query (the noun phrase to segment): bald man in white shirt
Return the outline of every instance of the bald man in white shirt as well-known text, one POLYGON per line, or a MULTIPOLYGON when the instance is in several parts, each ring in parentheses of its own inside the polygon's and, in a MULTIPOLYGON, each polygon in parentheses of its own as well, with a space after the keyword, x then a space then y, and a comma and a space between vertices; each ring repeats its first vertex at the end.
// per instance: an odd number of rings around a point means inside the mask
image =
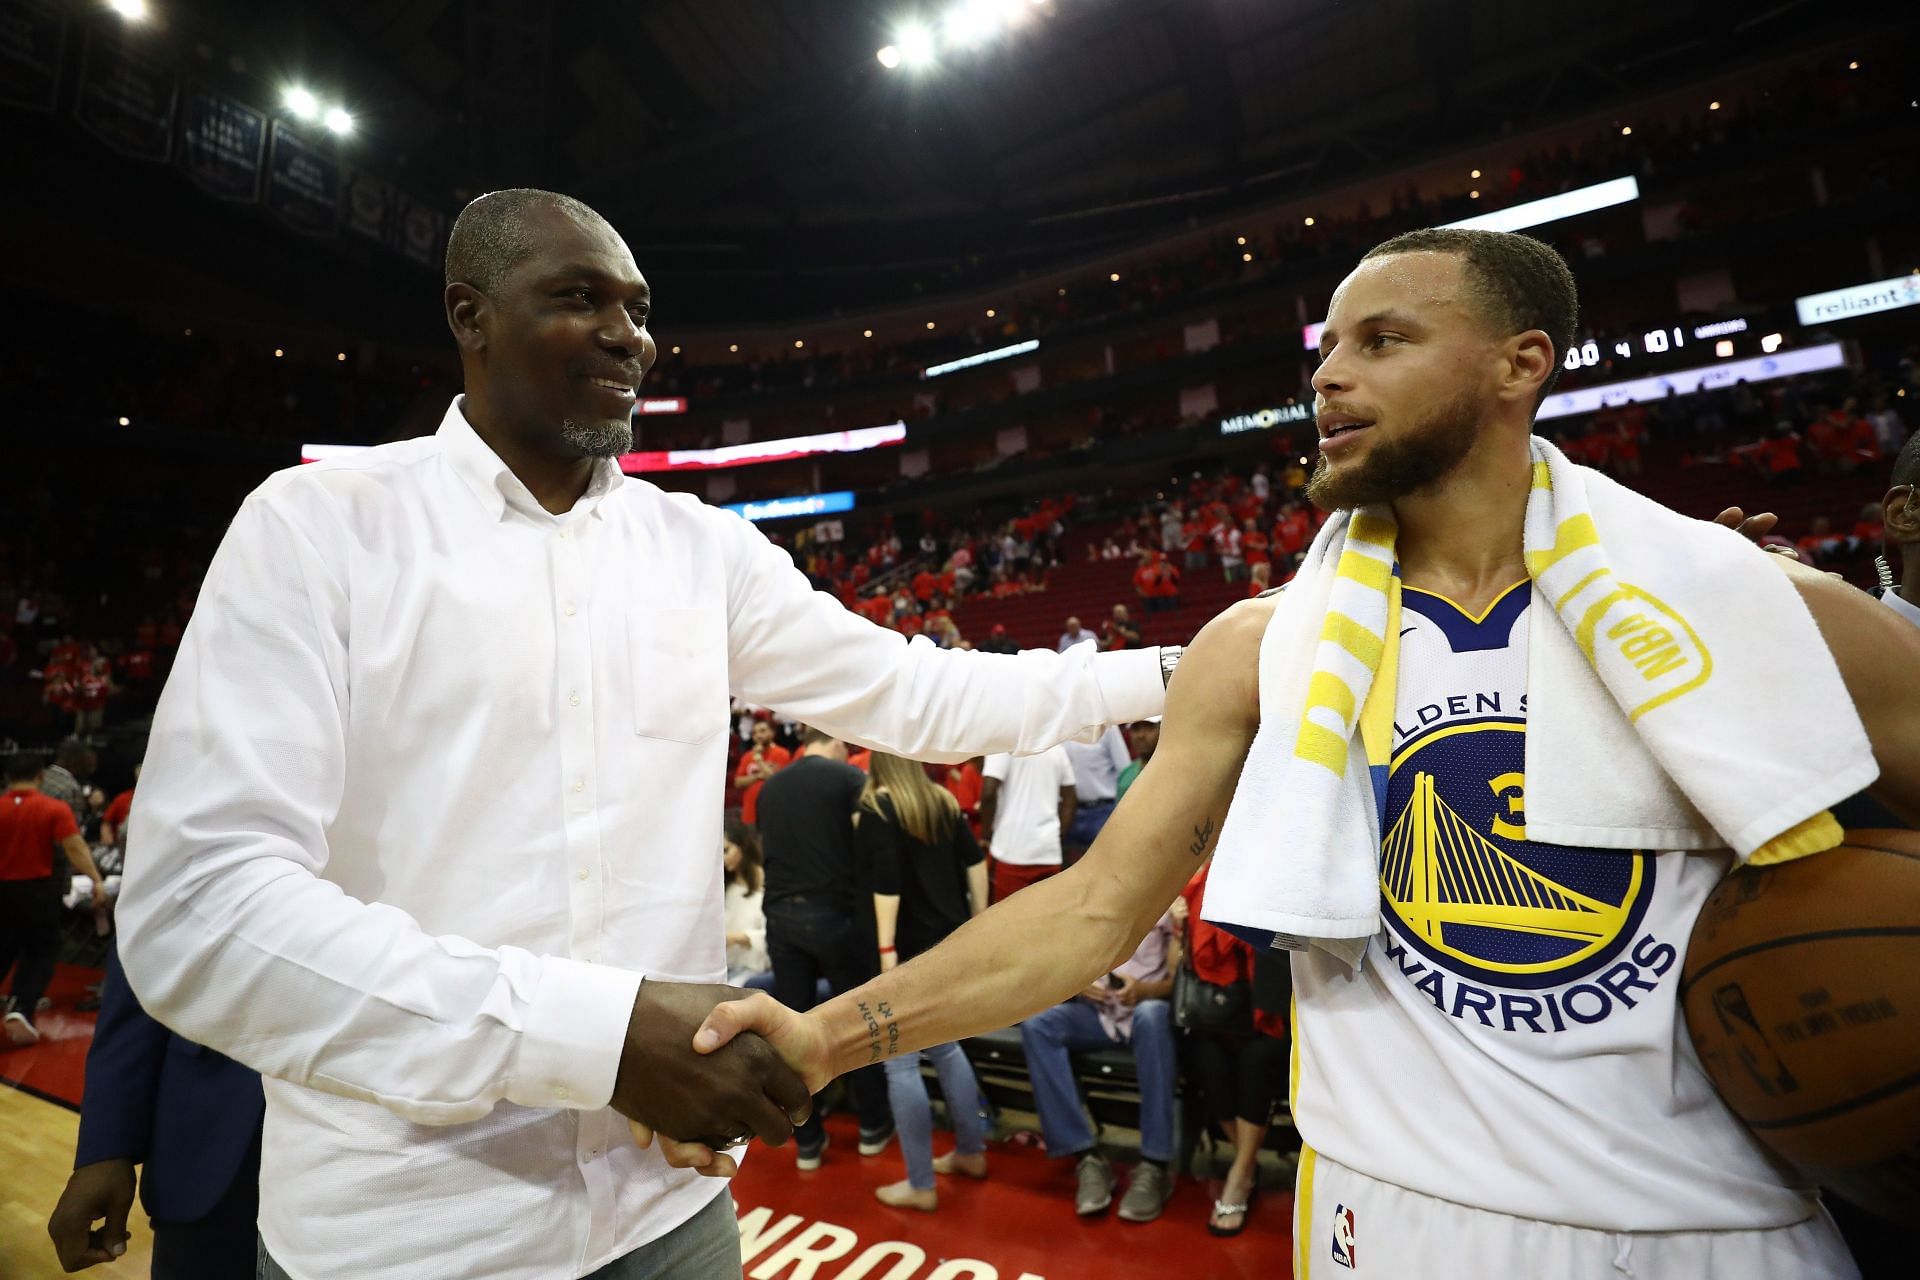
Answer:
POLYGON ((552 193, 510 190, 470 204, 450 235, 445 304, 466 380, 436 434, 274 475, 245 501, 213 561, 155 719, 120 910, 125 971, 143 1005, 171 1028, 263 1072, 267 1102, 260 1195, 261 1274, 269 1280, 739 1276, 738 1237, 725 1184, 674 1168, 630 1137, 627 1118, 687 1139, 786 1138, 807 1090, 762 1042, 728 1060, 695 1058, 691 1034, 727 989, 719 847, 729 694, 902 757, 954 761, 994 751, 1030 752, 1162 709, 1159 652, 994 655, 939 650, 866 623, 811 588, 787 556, 744 520, 621 474, 636 391, 654 356, 648 287, 619 236, 586 205, 552 193))

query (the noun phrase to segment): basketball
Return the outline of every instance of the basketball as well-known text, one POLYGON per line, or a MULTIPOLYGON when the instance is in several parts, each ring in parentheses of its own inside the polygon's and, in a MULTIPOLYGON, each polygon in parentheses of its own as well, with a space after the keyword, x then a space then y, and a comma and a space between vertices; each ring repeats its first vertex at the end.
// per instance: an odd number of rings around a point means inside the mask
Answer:
MULTIPOLYGON (((1725 1101, 1772 1151, 1831 1184, 1847 1186, 1860 1172, 1913 1161, 1920 1152, 1920 831, 1856 829, 1838 849, 1773 867, 1739 869, 1716 888, 1697 919, 1681 985, 1685 1019, 1702 1063, 1725 1101)), ((1862 1195, 1886 1208, 1884 1194, 1862 1195)))

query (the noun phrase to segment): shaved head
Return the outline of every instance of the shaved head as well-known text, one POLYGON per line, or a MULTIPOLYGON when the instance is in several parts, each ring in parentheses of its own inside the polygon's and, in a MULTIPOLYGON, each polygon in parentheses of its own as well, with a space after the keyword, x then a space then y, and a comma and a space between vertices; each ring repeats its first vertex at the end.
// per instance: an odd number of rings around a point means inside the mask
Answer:
POLYGON ((538 189, 518 188, 487 193, 470 202, 458 216, 449 234, 445 266, 445 284, 463 283, 493 295, 516 267, 531 258, 538 248, 535 215, 549 211, 562 213, 589 227, 610 227, 604 218, 584 202, 570 196, 538 189))

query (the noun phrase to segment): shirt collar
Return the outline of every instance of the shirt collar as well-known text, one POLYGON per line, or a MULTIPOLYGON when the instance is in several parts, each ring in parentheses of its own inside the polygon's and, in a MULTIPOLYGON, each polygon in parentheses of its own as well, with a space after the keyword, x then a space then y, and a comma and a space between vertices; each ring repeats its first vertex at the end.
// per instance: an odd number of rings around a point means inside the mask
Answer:
MULTIPOLYGON (((463 413, 464 396, 456 396, 451 402, 436 435, 449 466, 496 521, 511 507, 525 514, 557 518, 543 508, 524 483, 477 433, 463 413)), ((624 476, 614 458, 597 459, 589 485, 568 515, 597 515, 600 502, 623 483, 624 476)))
POLYGON ((1881 595, 1882 602, 1892 609, 1906 621, 1920 628, 1920 606, 1906 600, 1898 594, 1898 589, 1889 589, 1881 595))

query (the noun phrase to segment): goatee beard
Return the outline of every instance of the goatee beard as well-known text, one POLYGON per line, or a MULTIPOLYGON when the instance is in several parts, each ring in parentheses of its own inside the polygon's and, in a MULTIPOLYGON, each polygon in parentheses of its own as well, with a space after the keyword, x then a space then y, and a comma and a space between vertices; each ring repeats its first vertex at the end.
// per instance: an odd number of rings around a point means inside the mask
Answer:
POLYGON ((1471 450, 1479 434, 1480 407, 1473 393, 1465 390, 1392 438, 1376 441, 1360 461, 1335 471, 1322 452, 1306 485, 1306 497, 1322 510, 1333 511, 1393 502, 1438 484, 1460 465, 1471 450))
POLYGON ((561 425, 561 437, 585 456, 600 458, 615 457, 631 451, 633 444, 633 433, 630 421, 618 419, 582 422, 566 418, 561 425))

